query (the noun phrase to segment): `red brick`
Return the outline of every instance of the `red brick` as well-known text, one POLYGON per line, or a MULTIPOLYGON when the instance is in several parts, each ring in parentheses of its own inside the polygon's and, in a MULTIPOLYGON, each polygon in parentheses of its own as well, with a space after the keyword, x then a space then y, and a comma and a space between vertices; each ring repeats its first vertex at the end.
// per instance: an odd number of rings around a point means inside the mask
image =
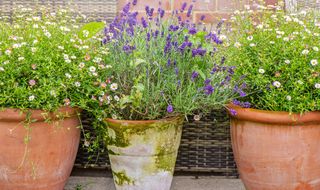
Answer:
POLYGON ((239 9, 243 9, 244 5, 249 4, 249 0, 217 0, 217 10, 220 11, 229 12, 233 12, 235 10, 239 9))
POLYGON ((216 9, 216 0, 195 0, 197 1, 193 3, 194 0, 174 0, 174 6, 173 6, 175 10, 180 10, 183 3, 186 2, 188 5, 186 9, 192 4, 194 4, 193 10, 196 11, 215 11, 216 9))
MULTIPOLYGON (((171 7, 170 0, 147 0, 149 1, 143 0, 138 0, 138 2, 136 6, 135 7, 134 5, 132 10, 143 11, 145 10, 145 6, 150 6, 151 8, 155 8, 155 13, 159 6, 159 2, 161 2, 161 7, 166 10, 171 10, 171 7)), ((132 0, 118 0, 118 4, 117 5, 118 11, 121 11, 124 6, 128 3, 131 2, 132 4, 132 0)), ((132 9, 132 6, 131 7, 132 9)))
POLYGON ((196 13, 195 15, 195 19, 196 21, 200 21, 201 16, 204 15, 205 15, 205 18, 203 22, 208 23, 217 23, 223 19, 228 19, 230 18, 230 14, 228 13, 196 13))

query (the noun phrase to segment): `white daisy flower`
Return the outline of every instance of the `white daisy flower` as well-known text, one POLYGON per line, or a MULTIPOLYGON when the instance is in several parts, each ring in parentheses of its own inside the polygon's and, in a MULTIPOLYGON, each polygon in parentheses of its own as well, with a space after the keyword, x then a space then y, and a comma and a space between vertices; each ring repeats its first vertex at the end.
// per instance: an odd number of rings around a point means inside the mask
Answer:
POLYGON ((307 55, 309 52, 310 51, 306 49, 302 51, 303 56, 304 55, 307 55))
POLYGON ((288 37, 284 37, 283 40, 287 42, 289 41, 289 38, 288 37))
POLYGON ((79 68, 82 68, 80 69, 84 68, 85 64, 86 63, 82 62, 79 64, 79 68))
POLYGON ((32 96, 29 96, 29 99, 28 97, 29 101, 33 101, 35 98, 35 96, 34 95, 30 95, 32 96))
POLYGON ((258 72, 262 74, 266 73, 265 72, 265 70, 263 69, 259 69, 258 72))
POLYGON ((316 83, 315 86, 316 89, 320 89, 320 83, 316 83))
POLYGON ((65 73, 65 76, 69 79, 72 77, 69 73, 65 73))
POLYGON ((13 44, 12 48, 13 47, 15 49, 22 47, 22 45, 20 44, 13 44))
POLYGON ((77 57, 73 55, 69 58, 74 59, 78 58, 77 57))
POLYGON ((292 97, 289 95, 285 97, 287 98, 286 99, 289 101, 291 101, 292 97))
POLYGON ((34 28, 36 29, 40 27, 39 26, 38 24, 34 24, 33 27, 34 28))
POLYGON ((116 94, 114 97, 114 100, 118 102, 120 99, 116 94))
POLYGON ((112 83, 110 87, 111 90, 114 91, 118 89, 118 84, 116 83, 112 83))
POLYGON ((8 60, 6 61, 4 61, 3 64, 5 65, 11 62, 8 60))
POLYGON ((241 43, 237 42, 235 42, 234 47, 239 48, 242 46, 241 43))
POLYGON ((38 40, 34 40, 33 43, 34 44, 38 43, 38 40))
POLYGON ((35 21, 40 21, 42 19, 39 17, 35 17, 37 16, 31 18, 35 21))
POLYGON ((93 66, 90 66, 89 69, 90 72, 95 72, 96 70, 97 69, 93 66))
POLYGON ((71 60, 70 59, 66 59, 65 62, 67 63, 71 63, 71 60))
POLYGON ((44 35, 49 38, 51 37, 51 33, 47 31, 46 32, 45 30, 44 35))
POLYGON ((250 43, 250 47, 255 47, 257 45, 254 43, 250 43))
POLYGON ((18 57, 18 61, 22 61, 26 58, 23 57, 18 57))
POLYGON ((253 40, 253 36, 249 36, 248 35, 247 40, 252 41, 253 40))
POLYGON ((317 52, 319 51, 319 48, 315 46, 314 48, 313 46, 313 50, 317 52))
POLYGON ((77 81, 76 83, 75 81, 75 86, 78 87, 82 86, 81 85, 81 83, 77 81))
POLYGON ((316 59, 312 59, 310 63, 311 63, 312 66, 314 66, 318 65, 318 61, 316 59))
POLYGON ((37 50, 37 48, 33 47, 31 49, 32 54, 33 52, 34 54, 37 50))
POLYGON ((4 70, 4 68, 2 67, 0 67, 0 72, 3 72, 4 70))
POLYGON ((292 62, 290 60, 286 60, 284 61, 286 64, 290 64, 292 62))
POLYGON ((273 84, 273 86, 277 87, 275 88, 280 88, 281 87, 281 83, 278 81, 274 81, 273 84))
POLYGON ((58 46, 58 49, 63 50, 64 50, 64 47, 62 46, 58 46))
POLYGON ((272 44, 275 44, 275 41, 271 41, 268 43, 272 44))

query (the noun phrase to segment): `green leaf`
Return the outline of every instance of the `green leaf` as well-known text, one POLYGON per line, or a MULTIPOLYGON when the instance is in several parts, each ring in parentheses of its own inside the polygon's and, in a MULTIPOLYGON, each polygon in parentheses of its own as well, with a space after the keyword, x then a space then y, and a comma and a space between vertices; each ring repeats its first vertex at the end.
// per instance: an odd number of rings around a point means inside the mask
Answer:
POLYGON ((92 37, 101 31, 105 27, 105 23, 103 22, 91 22, 86 24, 80 29, 80 30, 78 34, 80 38, 84 40, 84 39, 88 39, 92 37), (85 31, 88 31, 89 32, 88 36, 86 36, 84 35, 85 31))
POLYGON ((142 63, 143 63, 147 62, 143 59, 138 58, 134 61, 131 61, 130 64, 130 66, 136 67, 142 63))

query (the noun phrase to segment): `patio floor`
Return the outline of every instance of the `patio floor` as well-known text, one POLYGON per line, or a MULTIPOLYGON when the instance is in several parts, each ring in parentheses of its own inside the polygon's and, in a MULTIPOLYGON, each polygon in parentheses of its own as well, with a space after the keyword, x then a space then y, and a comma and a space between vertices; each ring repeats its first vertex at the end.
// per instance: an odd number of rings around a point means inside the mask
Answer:
MULTIPOLYGON (((214 177, 208 177, 208 176, 196 178, 192 176, 175 176, 173 181, 171 190, 245 190, 244 186, 239 179, 225 179, 214 177)), ((115 190, 115 188, 111 177, 85 177, 71 176, 67 185, 64 190, 115 190)))

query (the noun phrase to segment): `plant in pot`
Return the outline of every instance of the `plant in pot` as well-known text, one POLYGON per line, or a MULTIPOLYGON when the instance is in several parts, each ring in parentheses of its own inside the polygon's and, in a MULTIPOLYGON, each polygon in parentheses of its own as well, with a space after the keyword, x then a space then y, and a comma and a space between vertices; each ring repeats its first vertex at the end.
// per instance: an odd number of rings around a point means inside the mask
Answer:
POLYGON ((193 5, 184 3, 182 8, 171 15, 164 15, 165 11, 160 7, 156 10, 148 6, 145 7, 146 15, 138 15, 138 12, 130 11, 131 7, 136 5, 136 0, 125 6, 122 11, 104 31, 105 36, 102 42, 109 50, 109 55, 104 58, 112 67, 111 91, 117 91, 107 98, 107 102, 110 106, 107 113, 109 117, 106 121, 108 132, 107 145, 115 184, 117 189, 157 189, 166 190, 170 189, 176 158, 181 136, 183 122, 186 115, 195 114, 196 118, 216 107, 219 108, 236 96, 244 93, 241 85, 235 83, 232 79, 234 66, 228 67, 224 65, 225 58, 214 55, 224 43, 225 36, 219 33, 219 25, 216 32, 208 29, 201 23, 192 23, 191 14, 193 5), (238 90, 234 92, 234 85, 239 86, 238 90), (181 19, 183 14, 187 15, 186 20, 181 19))
POLYGON ((105 68, 98 59, 90 59, 90 57, 101 57, 107 52, 105 48, 92 48, 96 43, 100 44, 100 40, 91 38, 89 30, 80 30, 84 20, 79 14, 74 15, 63 9, 53 12, 41 7, 35 10, 29 8, 19 7, 14 12, 10 18, 1 17, 0 24, 0 134, 1 141, 0 148, 1 153, 0 158, 0 189, 7 190, 19 189, 34 190, 63 189, 66 182, 71 172, 76 155, 80 136, 80 125, 79 116, 81 109, 86 109, 96 102, 88 96, 100 93, 95 87, 99 75, 106 75, 105 68))
POLYGON ((320 189, 320 144, 319 140, 320 134, 320 66, 318 62, 320 54, 319 49, 319 40, 320 30, 318 21, 319 17, 316 13, 305 11, 293 14, 286 13, 281 5, 277 6, 256 6, 254 11, 249 9, 242 12, 237 11, 231 19, 233 26, 230 35, 235 37, 226 51, 228 63, 236 65, 235 78, 241 78, 245 75, 244 81, 248 86, 248 96, 234 101, 228 106, 231 117, 231 126, 232 144, 236 162, 243 182, 248 190, 254 190, 258 189, 273 190, 320 189))

